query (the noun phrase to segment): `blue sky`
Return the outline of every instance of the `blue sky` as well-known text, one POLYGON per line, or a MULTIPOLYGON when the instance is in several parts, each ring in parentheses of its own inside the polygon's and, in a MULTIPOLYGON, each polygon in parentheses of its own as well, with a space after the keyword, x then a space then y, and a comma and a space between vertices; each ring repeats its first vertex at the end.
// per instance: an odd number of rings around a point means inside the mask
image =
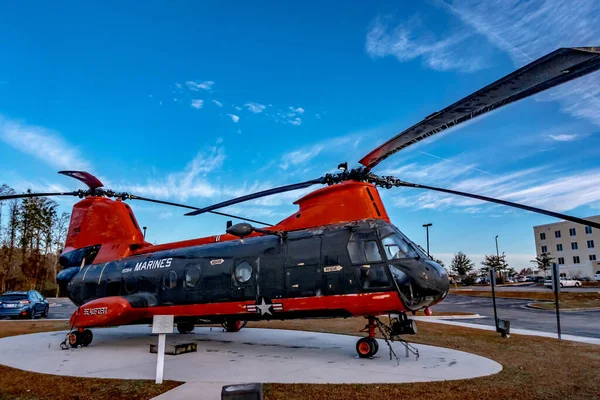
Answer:
MULTIPOLYGON (((357 2, 346 8, 333 1, 294 3, 155 2, 133 3, 110 2, 82 3, 12 2, 3 4, 0 22, 0 180, 19 190, 73 190, 82 186, 55 173, 62 169, 85 169, 99 176, 107 187, 145 196, 203 206, 249 192, 317 177, 347 160, 352 166, 371 149, 419 120, 540 56, 561 47, 600 45, 600 3, 594 0, 556 1, 438 1, 419 2, 357 2)), ((600 213, 600 73, 595 74, 519 103, 406 149, 379 165, 376 172, 394 174, 405 180, 494 196, 583 217, 600 213)), ((430 231, 432 253, 448 263, 454 252, 463 251, 477 261, 495 251, 494 236, 499 235, 500 249, 515 268, 527 267, 535 251, 532 225, 554 222, 551 218, 464 199, 410 189, 381 191, 393 223, 425 248, 424 222, 434 223, 430 231)), ((183 217, 183 209, 131 202, 139 222, 148 228, 148 240, 157 243, 222 233, 227 219, 215 216, 183 217)), ((293 213, 300 191, 232 207, 228 211, 274 223, 293 213)), ((75 199, 59 199, 61 209, 68 211, 75 199)))

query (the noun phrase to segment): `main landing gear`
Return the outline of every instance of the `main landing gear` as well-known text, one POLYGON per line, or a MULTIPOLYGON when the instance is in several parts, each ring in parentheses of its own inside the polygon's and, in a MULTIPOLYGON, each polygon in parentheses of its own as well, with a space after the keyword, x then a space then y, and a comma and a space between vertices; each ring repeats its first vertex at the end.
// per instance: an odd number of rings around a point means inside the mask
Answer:
POLYGON ((65 350, 69 348, 77 348, 86 347, 92 343, 93 337, 92 331, 88 329, 78 328, 77 330, 69 332, 66 337, 65 341, 60 344, 61 349, 65 350))
POLYGON ((367 331, 370 336, 362 338, 357 341, 356 348, 358 354, 360 358, 369 358, 373 356, 377 353, 379 349, 379 345, 375 337, 375 330, 377 326, 375 321, 375 317, 369 316, 368 319, 368 323, 365 327, 363 331, 367 331))
POLYGON ((419 355, 418 350, 413 346, 401 338, 400 335, 415 334, 417 329, 413 320, 407 318, 406 314, 402 313, 398 317, 390 318, 389 324, 384 324, 379 318, 372 316, 367 317, 368 323, 361 332, 368 332, 368 337, 359 339, 356 345, 356 349, 360 358, 369 358, 374 356, 379 351, 379 345, 375 337, 375 330, 378 329, 389 348, 391 360, 393 355, 398 363, 400 363, 390 343, 398 340, 406 349, 406 358, 411 353, 415 355, 418 359, 419 355))
POLYGON ((181 323, 177 323, 177 331, 182 334, 185 334, 190 333, 194 331, 195 326, 193 322, 179 322, 181 323))
POLYGON ((247 325, 247 321, 238 321, 231 318, 227 318, 226 320, 222 322, 222 327, 228 332, 237 332, 247 325))

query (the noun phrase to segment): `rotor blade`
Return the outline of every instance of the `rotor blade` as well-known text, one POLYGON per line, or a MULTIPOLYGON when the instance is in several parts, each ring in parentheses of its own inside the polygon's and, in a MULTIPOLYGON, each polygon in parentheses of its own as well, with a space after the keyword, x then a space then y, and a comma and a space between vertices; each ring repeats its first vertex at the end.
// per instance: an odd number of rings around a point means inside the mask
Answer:
MULTIPOLYGON (((155 203, 168 205, 185 208, 196 210, 199 210, 199 208, 182 204, 146 198, 135 195, 128 194, 127 199, 146 201, 155 203)), ((214 211, 210 211, 211 213, 224 216, 256 223, 268 226, 272 226, 272 224, 251 219, 230 214, 214 211)))
POLYGON ((400 150, 428 137, 481 115, 566 82, 593 72, 600 68, 600 47, 585 47, 583 48, 561 48, 521 68, 438 112, 432 114, 420 122, 404 131, 378 147, 361 159, 360 163, 369 169, 375 167, 378 163, 400 150))
POLYGON ((23 198, 44 197, 59 196, 68 195, 79 196, 81 192, 77 191, 72 192, 65 192, 43 193, 30 193, 16 194, 0 196, 0 201, 4 200, 13 199, 23 198))
POLYGON ((59 171, 59 173, 64 175, 78 180, 82 182, 88 186, 92 190, 103 187, 103 183, 93 175, 85 171, 59 171))
POLYGON ((324 183, 324 178, 320 178, 311 180, 300 183, 278 187, 243 196, 219 203, 185 214, 187 216, 192 216, 197 215, 217 209, 225 207, 247 201, 280 193, 291 191, 308 187, 316 184, 320 184, 324 183))
POLYGON ((557 218, 593 227, 593 228, 600 229, 600 223, 595 222, 555 212, 534 207, 507 201, 488 197, 464 192, 412 183, 403 181, 395 182, 395 186, 399 186, 426 189, 441 192, 462 196, 484 201, 500 204, 521 209, 528 211, 546 215, 557 218))

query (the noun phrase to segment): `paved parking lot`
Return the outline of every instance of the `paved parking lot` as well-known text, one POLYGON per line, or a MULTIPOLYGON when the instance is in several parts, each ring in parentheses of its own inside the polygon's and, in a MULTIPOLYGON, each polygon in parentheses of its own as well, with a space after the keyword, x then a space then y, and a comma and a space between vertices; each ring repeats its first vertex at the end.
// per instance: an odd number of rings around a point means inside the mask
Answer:
MULTIPOLYGON (((549 332, 556 332, 556 315, 554 311, 535 310, 525 307, 532 300, 496 298, 498 318, 509 320, 513 329, 528 329, 549 332)), ((479 314, 485 318, 468 320, 469 323, 489 325, 494 326, 493 298, 449 295, 440 304, 433 307, 434 315, 436 311, 443 312, 470 312, 479 314)), ((600 311, 565 311, 561 314, 561 325, 562 333, 596 338, 600 338, 600 311)))

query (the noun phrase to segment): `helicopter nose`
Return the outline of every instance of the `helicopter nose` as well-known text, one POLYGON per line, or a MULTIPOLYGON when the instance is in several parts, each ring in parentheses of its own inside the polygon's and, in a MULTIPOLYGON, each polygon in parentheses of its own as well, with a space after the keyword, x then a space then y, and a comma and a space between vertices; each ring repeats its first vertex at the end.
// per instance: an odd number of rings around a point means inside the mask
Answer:
POLYGON ((438 292, 438 296, 434 296, 434 301, 429 305, 434 305, 443 299, 447 295, 449 288, 449 280, 447 272, 441 265, 435 262, 428 260, 424 262, 429 266, 428 275, 428 279, 430 283, 430 287, 438 292))
POLYGON ((408 310, 414 311, 437 304, 440 301, 447 295, 449 287, 448 275, 443 267, 433 261, 420 259, 418 260, 410 259, 412 260, 404 260, 390 265, 391 271, 397 284, 400 296, 408 310))

